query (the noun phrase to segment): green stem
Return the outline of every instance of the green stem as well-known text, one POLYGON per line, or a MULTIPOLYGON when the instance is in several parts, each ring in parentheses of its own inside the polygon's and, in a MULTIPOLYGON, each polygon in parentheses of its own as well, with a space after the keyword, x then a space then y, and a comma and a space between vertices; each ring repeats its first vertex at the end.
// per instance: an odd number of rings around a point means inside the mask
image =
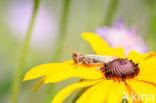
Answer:
POLYGON ((150 15, 149 21, 149 25, 148 28, 149 26, 147 33, 148 35, 147 36, 149 39, 147 41, 149 45, 149 46, 152 50, 156 50, 155 43, 156 34, 155 36, 156 32, 156 28, 155 30, 156 26, 156 4, 155 6, 156 2, 153 0, 149 0, 152 2, 147 1, 145 2, 147 6, 148 4, 148 8, 150 15))
MULTIPOLYGON (((56 45, 55 50, 53 54, 52 62, 59 62, 62 56, 62 52, 63 46, 64 41, 66 32, 66 27, 68 19, 69 9, 71 0, 62 0, 64 1, 63 4, 61 17, 59 31, 56 43, 54 44, 56 45)), ((52 99, 54 96, 54 92, 55 92, 54 88, 52 91, 52 89, 54 85, 53 84, 49 86, 48 89, 48 99, 46 98, 47 99, 43 102, 49 103, 52 99)))
POLYGON ((128 103, 127 100, 128 99, 122 99, 122 102, 120 103, 128 103))
POLYGON ((113 18, 117 9, 119 2, 119 0, 112 0, 109 6, 108 11, 107 11, 105 20, 103 25, 107 25, 108 26, 112 24, 113 18))
POLYGON ((23 48, 21 52, 21 57, 20 55, 19 63, 18 65, 16 74, 14 79, 13 86, 12 90, 11 103, 17 103, 19 90, 21 82, 24 65, 25 60, 29 45, 29 44, 31 37, 32 33, 36 18, 39 6, 40 0, 34 0, 34 4, 33 15, 31 19, 29 27, 27 33, 24 43, 23 48))
POLYGON ((75 96, 72 101, 72 103, 76 103, 77 99, 90 87, 84 87, 86 88, 82 88, 75 96))
POLYGON ((59 32, 58 37, 56 43, 56 45, 53 58, 53 62, 59 62, 61 58, 62 54, 63 45, 65 37, 66 32, 66 28, 68 16, 69 12, 70 0, 64 0, 62 11, 62 13, 60 23, 59 32))
MULTIPOLYGON (((86 88, 82 88, 75 96, 72 100, 72 103, 76 103, 77 99, 90 87, 84 87, 86 88)), ((86 79, 80 79, 79 82, 81 82, 85 80, 86 79)))
POLYGON ((100 14, 101 4, 101 0, 86 0, 88 1, 87 6, 87 13, 86 17, 87 31, 89 31, 93 32, 97 26, 98 24, 99 26, 100 21, 99 21, 101 13, 100 14))

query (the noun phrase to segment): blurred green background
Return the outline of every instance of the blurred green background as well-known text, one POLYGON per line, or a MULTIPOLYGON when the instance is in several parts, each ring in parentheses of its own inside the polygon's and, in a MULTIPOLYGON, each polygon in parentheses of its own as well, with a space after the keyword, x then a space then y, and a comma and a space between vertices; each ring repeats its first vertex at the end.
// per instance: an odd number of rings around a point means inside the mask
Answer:
MULTIPOLYGON (((60 62, 71 59, 71 55, 65 46, 68 46, 74 51, 85 53, 93 53, 90 47, 85 41, 81 39, 80 34, 83 32, 95 31, 96 27, 104 26, 108 26, 112 24, 118 19, 122 18, 127 26, 134 26, 139 34, 143 36, 151 51, 152 50, 156 50, 156 12, 156 0, 118 0, 113 4, 114 0, 41 0, 40 2, 38 11, 30 42, 29 48, 25 59, 24 66, 24 70, 22 74, 22 79, 26 72, 32 67, 41 64, 47 63, 54 62, 55 50, 58 44, 58 38, 62 38, 61 36, 57 36, 61 33, 59 32, 62 31, 64 35, 63 39, 64 39, 62 47, 62 56, 60 53, 60 58, 58 61, 60 62), (65 31, 61 30, 60 31, 62 20, 63 10, 63 6, 66 1, 70 2, 69 5, 68 13, 64 27, 65 31)), ((27 33, 33 11, 34 0, 1 0, 0 3, 0 103, 11 103, 11 90, 14 78, 16 74, 16 69, 19 62, 20 54, 23 45, 24 39, 27 33)), ((53 96, 62 88, 73 82, 78 80, 73 79, 52 85, 50 84, 42 85, 35 94, 33 91, 33 87, 39 79, 21 83, 19 90, 18 103, 49 103, 49 100, 52 100, 53 96)), ((71 96, 64 102, 70 103, 72 96, 71 96)))

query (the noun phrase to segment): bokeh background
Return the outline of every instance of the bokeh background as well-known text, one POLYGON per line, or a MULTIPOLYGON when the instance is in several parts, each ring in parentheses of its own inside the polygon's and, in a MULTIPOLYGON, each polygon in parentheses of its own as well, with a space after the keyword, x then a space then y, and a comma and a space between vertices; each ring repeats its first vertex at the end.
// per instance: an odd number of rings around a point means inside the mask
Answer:
MULTIPOLYGON (((122 19, 127 27, 135 27, 136 31, 144 40, 144 41, 148 46, 150 50, 156 51, 156 1, 154 0, 41 0, 40 2, 38 11, 30 42, 29 48, 25 59, 24 66, 21 79, 27 71, 34 66, 41 64, 47 63, 54 62, 55 50, 59 45, 58 38, 63 38, 62 52, 58 61, 61 62, 71 59, 71 54, 66 47, 67 46, 71 48, 74 51, 90 54, 94 52, 92 50, 90 47, 79 35, 83 32, 94 32, 97 27, 107 26, 111 26, 116 20, 122 19), (70 2, 69 5, 68 15, 65 24, 65 31, 63 31, 64 37, 58 36, 60 34, 60 26, 62 21, 63 7, 65 1, 70 2), (115 1, 118 1, 113 4, 111 4, 115 1)), ((16 74, 22 47, 24 42, 31 19, 33 11, 34 0, 0 0, 0 103, 11 103, 11 91, 14 78, 16 74)), ((22 83, 22 80, 19 88, 18 103, 49 103, 59 90, 64 87, 73 82, 79 81, 75 79, 66 80, 62 82, 55 84, 48 84, 40 86, 36 93, 33 93, 33 87, 39 79, 22 83)), ((67 99, 64 103, 70 103, 75 93, 67 99)))

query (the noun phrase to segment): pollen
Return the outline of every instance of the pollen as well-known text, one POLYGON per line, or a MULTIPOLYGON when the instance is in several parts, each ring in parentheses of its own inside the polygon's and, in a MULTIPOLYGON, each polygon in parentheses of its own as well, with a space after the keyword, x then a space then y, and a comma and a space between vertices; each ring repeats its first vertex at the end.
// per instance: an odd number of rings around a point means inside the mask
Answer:
POLYGON ((121 81, 119 80, 126 81, 124 80, 132 78, 136 76, 137 76, 140 70, 139 71, 138 64, 133 63, 133 62, 126 59, 116 59, 104 65, 104 68, 103 66, 102 70, 104 73, 106 78, 109 79, 117 80, 121 81))

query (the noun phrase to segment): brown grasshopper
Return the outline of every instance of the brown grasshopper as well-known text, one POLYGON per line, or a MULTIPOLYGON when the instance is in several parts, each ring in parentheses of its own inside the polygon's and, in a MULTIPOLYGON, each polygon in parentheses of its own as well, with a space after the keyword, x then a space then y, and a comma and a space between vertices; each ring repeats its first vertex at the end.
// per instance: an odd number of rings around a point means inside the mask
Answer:
POLYGON ((75 64, 80 65, 82 64, 88 66, 93 66, 100 67, 107 63, 112 61, 116 59, 118 59, 118 57, 114 56, 109 56, 95 55, 89 55, 80 53, 76 53, 74 51, 72 54, 73 61, 74 59, 75 64))
POLYGON ((112 61, 116 59, 118 59, 118 57, 116 56, 110 56, 96 55, 91 55, 80 53, 72 52, 72 50, 71 49, 67 47, 70 52, 72 53, 72 57, 74 62, 74 65, 75 63, 77 68, 78 65, 82 65, 80 64, 87 66, 93 66, 98 68, 96 69, 99 69, 105 65, 103 64, 107 64, 107 63, 112 61))

